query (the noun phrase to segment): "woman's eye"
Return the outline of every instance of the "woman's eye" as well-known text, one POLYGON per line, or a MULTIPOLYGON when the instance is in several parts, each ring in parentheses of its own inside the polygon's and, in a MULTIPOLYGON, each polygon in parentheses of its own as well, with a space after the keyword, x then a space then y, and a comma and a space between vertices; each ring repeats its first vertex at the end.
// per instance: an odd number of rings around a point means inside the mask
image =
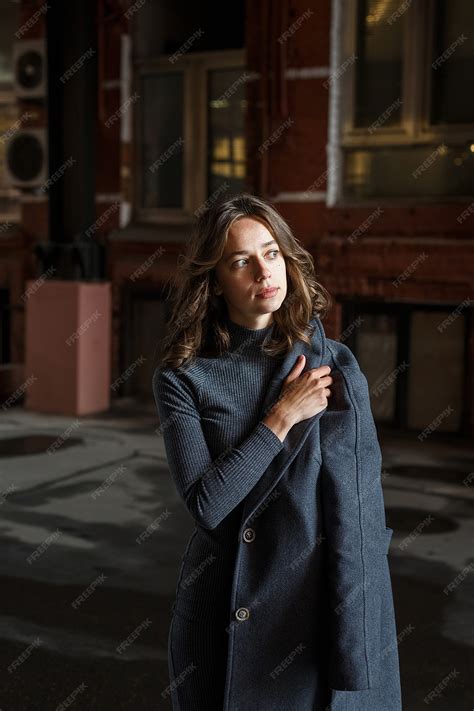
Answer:
MULTIPOLYGON (((237 261, 233 262, 232 267, 235 268, 239 266, 241 262, 247 262, 248 260, 244 258, 240 258, 242 259, 236 260, 237 261)), ((279 250, 277 249, 273 250, 272 250, 267 254, 276 254, 274 255, 276 256, 271 259, 276 259, 278 254, 279 254, 279 250)))

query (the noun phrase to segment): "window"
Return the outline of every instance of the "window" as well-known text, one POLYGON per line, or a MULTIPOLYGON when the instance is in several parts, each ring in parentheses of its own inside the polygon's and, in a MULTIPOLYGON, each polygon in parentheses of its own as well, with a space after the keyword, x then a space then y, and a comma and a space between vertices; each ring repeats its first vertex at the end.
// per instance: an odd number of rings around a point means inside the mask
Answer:
POLYGON ((403 303, 343 302, 343 342, 353 351, 368 382, 372 412, 377 423, 420 433, 432 425, 439 432, 462 433, 464 415, 467 406, 465 361, 470 318, 469 299, 459 304, 445 305, 432 305, 403 303))
POLYGON ((331 121, 336 146, 335 180, 329 186, 328 204, 369 204, 380 201, 439 202, 439 198, 454 200, 472 199, 474 192, 474 31, 474 3, 470 0, 360 0, 351 4, 335 0, 335 22, 339 24, 341 43, 334 48, 333 64, 327 86, 331 92, 331 121))
POLYGON ((0 222, 5 223, 19 221, 20 211, 19 191, 8 185, 5 167, 5 150, 9 139, 19 123, 18 109, 13 90, 13 45, 15 38, 15 32, 18 28, 18 6, 8 0, 0 0, 0 13, 2 20, 0 27, 0 222))
POLYGON ((244 56, 242 50, 185 53, 173 62, 168 56, 137 61, 137 90, 140 98, 136 106, 137 129, 136 194, 136 215, 139 221, 152 222, 186 222, 192 220, 207 200, 224 193, 229 196, 244 189, 245 169, 245 140, 244 136, 245 88, 244 56))

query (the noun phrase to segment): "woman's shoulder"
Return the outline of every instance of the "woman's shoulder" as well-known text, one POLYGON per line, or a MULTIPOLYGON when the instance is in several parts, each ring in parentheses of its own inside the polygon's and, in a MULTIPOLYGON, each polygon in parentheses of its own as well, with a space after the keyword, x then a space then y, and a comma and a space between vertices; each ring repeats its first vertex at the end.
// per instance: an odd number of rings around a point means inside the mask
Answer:
POLYGON ((332 339, 326 338, 326 345, 335 362, 341 367, 352 369, 359 369, 360 367, 354 354, 350 348, 342 342, 332 339))
POLYGON ((359 396, 368 397, 368 381, 356 357, 350 348, 342 342, 330 339, 326 339, 326 345, 329 356, 327 362, 332 367, 331 375, 335 383, 339 380, 343 383, 349 392, 357 393, 359 396))
POLYGON ((152 387, 155 394, 158 394, 165 389, 173 389, 193 398, 197 401, 201 390, 216 359, 197 356, 190 361, 177 368, 159 365, 155 369, 152 379, 152 387))

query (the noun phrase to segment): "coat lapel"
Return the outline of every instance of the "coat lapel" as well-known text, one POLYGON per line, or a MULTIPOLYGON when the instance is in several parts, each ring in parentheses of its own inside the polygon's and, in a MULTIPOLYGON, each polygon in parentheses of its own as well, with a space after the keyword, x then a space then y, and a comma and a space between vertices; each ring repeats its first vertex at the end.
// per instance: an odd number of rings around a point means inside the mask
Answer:
MULTIPOLYGON (((255 486, 249 493, 244 501, 243 512, 241 522, 242 529, 246 526, 256 510, 272 491, 299 452, 312 428, 325 411, 324 410, 315 416, 299 422, 292 426, 285 439, 283 448, 275 458, 255 486)), ((311 347, 301 341, 297 341, 293 348, 284 358, 274 377, 271 381, 262 405, 259 419, 261 420, 279 396, 283 382, 295 364, 297 356, 304 353, 306 360, 304 371, 322 366, 326 356, 325 333, 320 319, 316 317, 310 320, 310 324, 316 326, 311 340, 311 347)))

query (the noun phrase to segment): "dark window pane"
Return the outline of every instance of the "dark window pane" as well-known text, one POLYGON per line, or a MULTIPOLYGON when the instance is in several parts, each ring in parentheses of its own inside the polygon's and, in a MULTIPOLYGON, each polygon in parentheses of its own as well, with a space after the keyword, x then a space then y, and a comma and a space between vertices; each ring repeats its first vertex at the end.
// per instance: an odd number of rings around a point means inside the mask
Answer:
POLYGON ((245 100, 244 71, 240 69, 231 69, 213 70, 208 73, 208 196, 214 194, 218 189, 223 190, 226 184, 226 194, 230 195, 240 192, 244 189, 245 167, 245 152, 244 119, 245 100))
POLYGON ((385 126, 399 125, 401 119, 402 83, 402 52, 405 23, 410 16, 410 7, 397 17, 393 14, 400 10, 400 0, 359 0, 357 23, 357 43, 355 68, 356 74, 356 94, 354 118, 354 126, 359 127, 369 126, 374 122, 382 119, 385 126))
POLYGON ((407 426, 422 431, 436 423, 436 431, 456 432, 460 429, 463 407, 465 315, 462 310, 467 308, 464 302, 454 306, 452 310, 429 313, 422 311, 413 311, 410 324, 410 339, 407 426))
POLYGON ((346 151, 344 170, 344 195, 350 198, 389 197, 458 196, 471 197, 474 193, 474 153, 469 146, 450 147, 443 144, 435 146, 357 149, 346 151))
POLYGON ((141 77, 140 103, 141 125, 141 142, 142 205, 146 208, 183 208, 183 148, 184 144, 183 123, 184 100, 183 95, 183 75, 179 72, 168 72, 141 77))
POLYGON ((396 394, 396 379, 392 375, 397 366, 397 352, 398 346, 396 317, 386 314, 375 314, 361 313, 362 323, 356 329, 356 349, 358 362, 368 381, 372 411, 376 421, 393 421, 395 416, 396 394))
MULTIPOLYGON (((141 58, 163 55, 171 56, 177 53, 181 56, 198 52, 238 49, 245 47, 245 3, 241 0, 228 0, 224 3, 219 3, 212 0, 201 0, 197 2, 178 3, 174 0, 151 0, 137 3, 137 11, 132 16, 135 34, 134 52, 141 58)), ((131 0, 130 5, 134 4, 131 0)))
POLYGON ((437 0, 435 17, 431 64, 432 76, 432 96, 431 119, 433 124, 446 123, 474 123, 474 0, 437 0))

